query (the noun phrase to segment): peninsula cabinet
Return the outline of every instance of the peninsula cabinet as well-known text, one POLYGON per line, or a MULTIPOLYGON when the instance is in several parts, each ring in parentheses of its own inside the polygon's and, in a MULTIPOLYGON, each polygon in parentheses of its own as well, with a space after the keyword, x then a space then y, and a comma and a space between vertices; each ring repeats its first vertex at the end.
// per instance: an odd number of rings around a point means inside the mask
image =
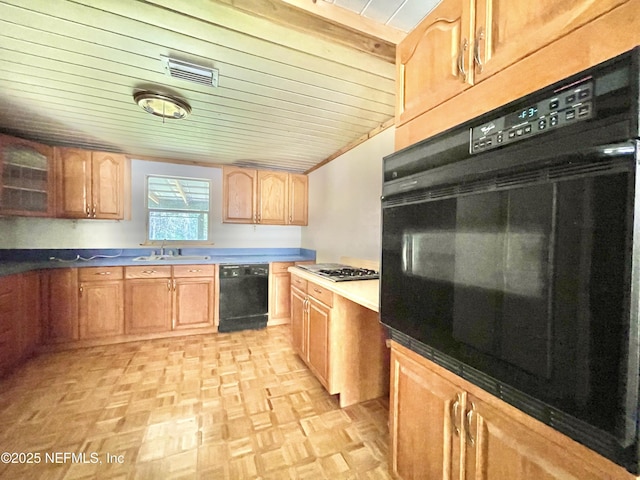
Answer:
POLYGON ((561 2, 550 0, 536 2, 499 0, 443 0, 398 46, 396 52, 397 77, 396 92, 397 99, 395 149, 399 150, 606 60, 626 51, 640 44, 640 21, 638 0, 570 0, 561 2), (599 38, 607 38, 607 42, 599 42, 599 38))
POLYGON ((292 345, 294 349, 330 394, 340 394, 340 406, 344 407, 367 400, 380 397, 387 393, 388 377, 388 358, 377 313, 332 292, 325 287, 292 274, 291 279, 291 321, 292 345))
POLYGON ((313 372, 330 394, 339 393, 340 381, 339 375, 341 369, 346 367, 337 363, 340 337, 339 324, 331 325, 331 313, 333 302, 333 293, 323 288, 294 276, 291 302, 294 314, 292 318, 293 342, 294 347, 313 372))
POLYGON ((54 182, 53 151, 51 147, 19 138, 4 135, 0 135, 0 214, 5 215, 34 216, 54 216, 54 182))
MULTIPOLYGON (((539 2, 499 0, 443 0, 398 46, 396 54, 397 76, 397 125, 401 125, 476 84, 477 84, 563 37, 628 0, 567 0, 560 2, 553 0, 543 0, 539 2)), ((589 49, 589 45, 575 44, 573 49, 565 51, 567 56, 575 56, 578 49, 589 49)), ((531 71, 527 74, 535 77, 538 72, 531 71)), ((550 69, 556 67, 552 63, 544 67, 550 69)), ((589 40, 596 43, 598 37, 589 40)))
POLYGON ((307 185, 306 176, 290 174, 283 172, 256 170, 233 167, 223 167, 223 222, 228 223, 244 223, 270 225, 307 225, 307 185))
POLYGON ((507 479, 530 480, 594 480, 611 479, 630 480, 635 477, 623 469, 581 445, 395 342, 391 342, 391 383, 390 406, 391 468, 397 478, 405 480, 502 480, 507 479))
POLYGON ((79 339, 92 339, 120 335, 124 334, 124 298, 123 267, 91 267, 78 269, 79 289, 79 339))
POLYGON ((129 196, 130 187, 129 182, 128 161, 125 156, 106 152, 94 152, 71 148, 55 147, 56 178, 56 213, 58 217, 69 218, 112 219, 120 220, 124 219, 130 203, 129 196))

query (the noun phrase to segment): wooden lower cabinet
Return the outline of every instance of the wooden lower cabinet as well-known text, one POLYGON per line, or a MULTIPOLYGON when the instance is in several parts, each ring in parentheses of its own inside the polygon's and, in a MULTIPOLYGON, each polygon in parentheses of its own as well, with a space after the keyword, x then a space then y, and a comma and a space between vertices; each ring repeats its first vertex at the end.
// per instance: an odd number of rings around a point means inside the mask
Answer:
POLYGON ((216 294, 215 287, 215 265, 182 265, 173 267, 173 297, 172 326, 173 330, 213 327, 214 322, 215 298, 216 294))
POLYGON ((19 346, 20 334, 19 328, 21 317, 21 283, 18 275, 13 275, 0 278, 0 377, 10 371, 17 362, 20 355, 20 344, 19 346))
POLYGON ((331 321, 333 298, 332 293, 320 288, 311 282, 301 281, 298 277, 294 277, 291 293, 292 315, 292 332, 293 346, 330 394, 339 393, 341 384, 340 375, 341 370, 344 366, 340 364, 340 352, 336 351, 332 356, 330 342, 337 342, 340 337, 339 324, 332 328, 331 321), (325 303, 311 295, 314 289, 322 294, 315 294, 327 303, 325 303))
POLYGON ((307 305, 307 330, 308 336, 307 355, 309 367, 316 375, 320 381, 330 393, 337 393, 337 388, 331 380, 330 375, 330 363, 331 359, 330 344, 331 316, 331 308, 310 296, 307 305))
POLYGON ((379 322, 377 313, 336 294, 324 287, 291 274, 291 321, 292 343, 294 349, 330 394, 340 394, 340 406, 344 407, 385 395, 388 391, 388 359, 382 327, 379 322))
POLYGON ((40 308, 39 304, 40 292, 39 274, 35 272, 30 273, 18 274, 0 277, 0 377, 9 372, 22 361, 32 355, 40 340, 40 308))
POLYGON ((391 467, 394 474, 398 479, 443 480, 594 480, 611 479, 630 480, 634 477, 622 468, 547 426, 395 342, 391 342, 391 384, 390 407, 391 467))
POLYGON ((23 358, 32 355, 41 341, 42 332, 41 323, 41 283, 40 272, 28 272, 21 275, 22 291, 21 304, 22 302, 20 340, 22 355, 23 358))
POLYGON ((41 277, 42 283, 43 343, 55 343, 79 340, 78 303, 78 277, 77 268, 63 268, 50 270, 43 272, 41 277))
POLYGON ((172 326, 172 280, 168 277, 166 278, 138 279, 129 279, 125 281, 125 334, 143 334, 165 332, 170 331, 172 326))
POLYGON ((306 340, 308 336, 307 334, 306 315, 306 293, 298 288, 291 286, 291 324, 292 344, 294 349, 302 359, 307 359, 307 344, 306 340))
POLYGON ((207 327, 213 327, 214 321, 215 291, 215 265, 177 265, 173 266, 125 267, 125 333, 130 334, 146 334, 207 327))
POLYGON ((124 331, 124 294, 123 267, 92 268, 83 268, 79 270, 79 339, 91 339, 122 335, 124 331))
POLYGON ((392 472, 404 480, 459 479, 460 465, 459 461, 460 449, 460 413, 463 406, 459 389, 394 348, 392 352, 391 375, 390 419, 392 458, 392 472), (453 420, 457 414, 455 430, 453 420))
POLYGON ((269 266, 269 306, 268 325, 276 325, 289 323, 291 315, 290 292, 291 283, 288 268, 294 265, 294 262, 272 262, 269 266))

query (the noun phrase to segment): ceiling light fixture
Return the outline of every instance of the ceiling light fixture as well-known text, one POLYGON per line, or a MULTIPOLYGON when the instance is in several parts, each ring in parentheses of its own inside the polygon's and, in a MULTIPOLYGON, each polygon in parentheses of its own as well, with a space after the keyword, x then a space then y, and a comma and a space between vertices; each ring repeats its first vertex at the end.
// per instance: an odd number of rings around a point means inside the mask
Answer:
POLYGON ((191 107, 184 101, 170 96, 147 91, 142 91, 134 94, 133 99, 142 109, 151 114, 166 119, 185 119, 191 112, 191 107))

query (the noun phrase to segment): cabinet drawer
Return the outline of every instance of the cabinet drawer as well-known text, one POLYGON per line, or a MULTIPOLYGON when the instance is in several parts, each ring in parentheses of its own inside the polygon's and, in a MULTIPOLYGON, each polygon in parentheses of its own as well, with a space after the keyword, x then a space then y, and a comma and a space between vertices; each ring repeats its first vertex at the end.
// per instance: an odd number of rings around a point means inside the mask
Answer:
POLYGON ((308 295, 312 296, 317 300, 329 306, 333 306, 333 293, 329 290, 325 288, 311 282, 308 282, 307 287, 307 291, 308 295))
POLYGON ((173 265, 173 277, 214 277, 214 265, 173 265))
POLYGON ((87 267, 87 268, 78 268, 78 277, 80 282, 113 280, 119 280, 123 279, 123 267, 87 267))
POLYGON ((125 267, 125 278, 129 279, 138 278, 171 278, 171 266, 143 266, 137 267, 125 267))
POLYGON ((286 273, 288 270, 288 268, 294 265, 294 262, 272 262, 270 265, 270 273, 276 274, 279 273, 286 273))
POLYGON ((307 289, 307 281, 303 279, 302 278, 292 274, 291 277, 291 284, 306 293, 307 289))

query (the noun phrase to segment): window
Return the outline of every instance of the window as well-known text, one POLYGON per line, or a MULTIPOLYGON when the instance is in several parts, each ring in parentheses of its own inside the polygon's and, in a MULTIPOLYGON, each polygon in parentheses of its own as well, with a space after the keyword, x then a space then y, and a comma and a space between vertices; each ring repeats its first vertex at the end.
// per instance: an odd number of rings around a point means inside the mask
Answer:
POLYGON ((209 227, 210 193, 211 185, 209 180, 203 179, 157 176, 148 175, 147 180, 146 208, 147 212, 147 239, 148 243, 157 242, 207 242, 209 238, 209 227))

